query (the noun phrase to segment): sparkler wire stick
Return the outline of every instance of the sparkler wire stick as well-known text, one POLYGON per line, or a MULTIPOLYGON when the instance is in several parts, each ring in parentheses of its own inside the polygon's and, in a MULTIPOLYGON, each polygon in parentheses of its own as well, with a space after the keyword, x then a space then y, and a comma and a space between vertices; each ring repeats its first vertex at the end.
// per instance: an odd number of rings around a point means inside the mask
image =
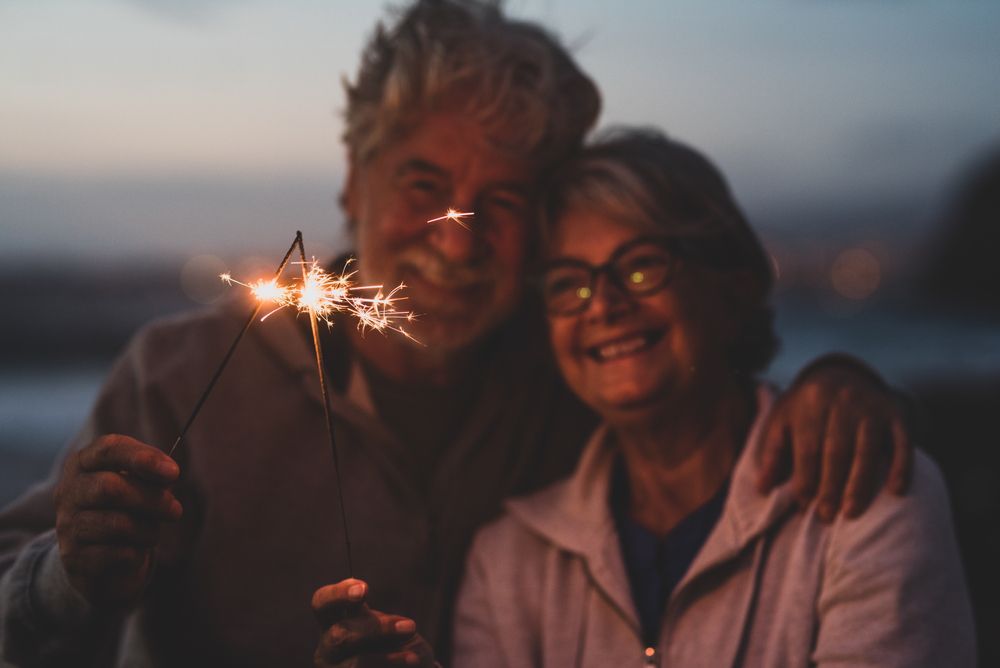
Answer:
MULTIPOLYGON (((251 312, 244 325, 231 344, 223 359, 193 409, 172 446, 167 454, 172 457, 175 451, 181 443, 192 424, 199 413, 212 390, 224 371, 242 338, 249 329, 263 306, 263 302, 258 300, 256 307, 251 312)), ((292 253, 297 245, 301 246, 301 233, 299 233, 286 253, 275 274, 275 281, 282 274, 292 253)))
MULTIPOLYGON (((334 435, 333 420, 328 395, 324 362, 321 342, 319 336, 317 315, 314 307, 310 302, 308 309, 310 324, 313 340, 320 387, 330 446, 333 459, 340 512, 344 535, 349 576, 353 577, 353 563, 343 491, 340 474, 340 463, 334 435)), ((299 231, 293 244, 293 249, 297 243, 300 253, 303 282, 302 289, 304 293, 308 288, 308 270, 301 230, 299 231)))

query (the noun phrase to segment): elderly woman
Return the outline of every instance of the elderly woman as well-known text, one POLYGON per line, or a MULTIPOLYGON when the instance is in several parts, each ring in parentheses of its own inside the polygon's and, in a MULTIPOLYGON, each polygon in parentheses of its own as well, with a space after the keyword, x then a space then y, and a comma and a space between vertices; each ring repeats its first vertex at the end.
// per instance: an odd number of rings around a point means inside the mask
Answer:
MULTIPOLYGON (((813 509, 796 514, 790 489, 780 488, 762 497, 755 488, 761 450, 760 425, 772 406, 773 392, 756 380, 777 346, 768 302, 772 281, 768 259, 718 171, 698 152, 651 131, 622 131, 588 148, 559 178, 547 204, 547 262, 541 283, 554 352, 569 386, 604 419, 570 479, 508 504, 506 515, 479 533, 469 557, 456 615, 454 666, 736 666, 868 665, 875 666, 961 666, 975 663, 972 622, 943 483, 934 463, 918 453, 909 496, 881 495, 862 518, 823 523, 813 509)), ((859 447, 879 437, 861 427, 859 447)))

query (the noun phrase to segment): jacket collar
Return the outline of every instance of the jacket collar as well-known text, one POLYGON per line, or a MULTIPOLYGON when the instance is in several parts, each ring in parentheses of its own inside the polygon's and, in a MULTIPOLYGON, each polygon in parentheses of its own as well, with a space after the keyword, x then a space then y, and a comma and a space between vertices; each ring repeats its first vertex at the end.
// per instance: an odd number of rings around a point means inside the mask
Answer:
MULTIPOLYGON (((612 465, 616 450, 607 425, 602 425, 592 436, 573 475, 569 478, 535 494, 510 500, 506 505, 512 516, 528 529, 560 548, 581 556, 593 580, 637 628, 638 621, 608 499, 612 465)), ((674 596, 700 574, 737 555, 751 542, 783 518, 794 503, 789 486, 778 487, 765 496, 757 491, 756 482, 763 445, 762 425, 773 404, 774 390, 761 384, 757 390, 757 414, 734 470, 729 493, 720 518, 689 570, 675 590, 674 596)))

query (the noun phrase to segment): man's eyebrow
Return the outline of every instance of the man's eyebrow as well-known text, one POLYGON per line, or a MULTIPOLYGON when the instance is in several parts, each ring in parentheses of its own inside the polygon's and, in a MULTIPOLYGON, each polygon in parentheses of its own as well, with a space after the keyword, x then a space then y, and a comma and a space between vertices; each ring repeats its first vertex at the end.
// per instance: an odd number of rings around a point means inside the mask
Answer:
POLYGON ((399 166, 396 170, 396 177, 402 177, 414 173, 429 173, 441 177, 445 177, 449 174, 445 169, 433 163, 420 159, 410 159, 399 166))
POLYGON ((534 184, 520 181, 512 181, 508 182, 503 182, 496 184, 491 188, 494 192, 498 191, 525 197, 530 197, 536 192, 536 187, 534 184))

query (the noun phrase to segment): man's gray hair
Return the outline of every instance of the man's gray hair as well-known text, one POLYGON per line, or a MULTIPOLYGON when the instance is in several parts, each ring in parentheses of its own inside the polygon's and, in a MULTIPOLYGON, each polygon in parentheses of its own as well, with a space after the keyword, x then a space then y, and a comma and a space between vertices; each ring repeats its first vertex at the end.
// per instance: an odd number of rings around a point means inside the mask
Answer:
POLYGON ((451 108, 479 122, 492 146, 519 156, 529 156, 549 165, 576 148, 599 114, 600 98, 594 82, 582 72, 556 38, 537 25, 505 17, 498 2, 475 0, 418 0, 405 9, 395 11, 392 24, 379 23, 365 49, 355 82, 344 81, 347 94, 345 141, 352 159, 361 163, 398 138, 427 113, 451 108))

